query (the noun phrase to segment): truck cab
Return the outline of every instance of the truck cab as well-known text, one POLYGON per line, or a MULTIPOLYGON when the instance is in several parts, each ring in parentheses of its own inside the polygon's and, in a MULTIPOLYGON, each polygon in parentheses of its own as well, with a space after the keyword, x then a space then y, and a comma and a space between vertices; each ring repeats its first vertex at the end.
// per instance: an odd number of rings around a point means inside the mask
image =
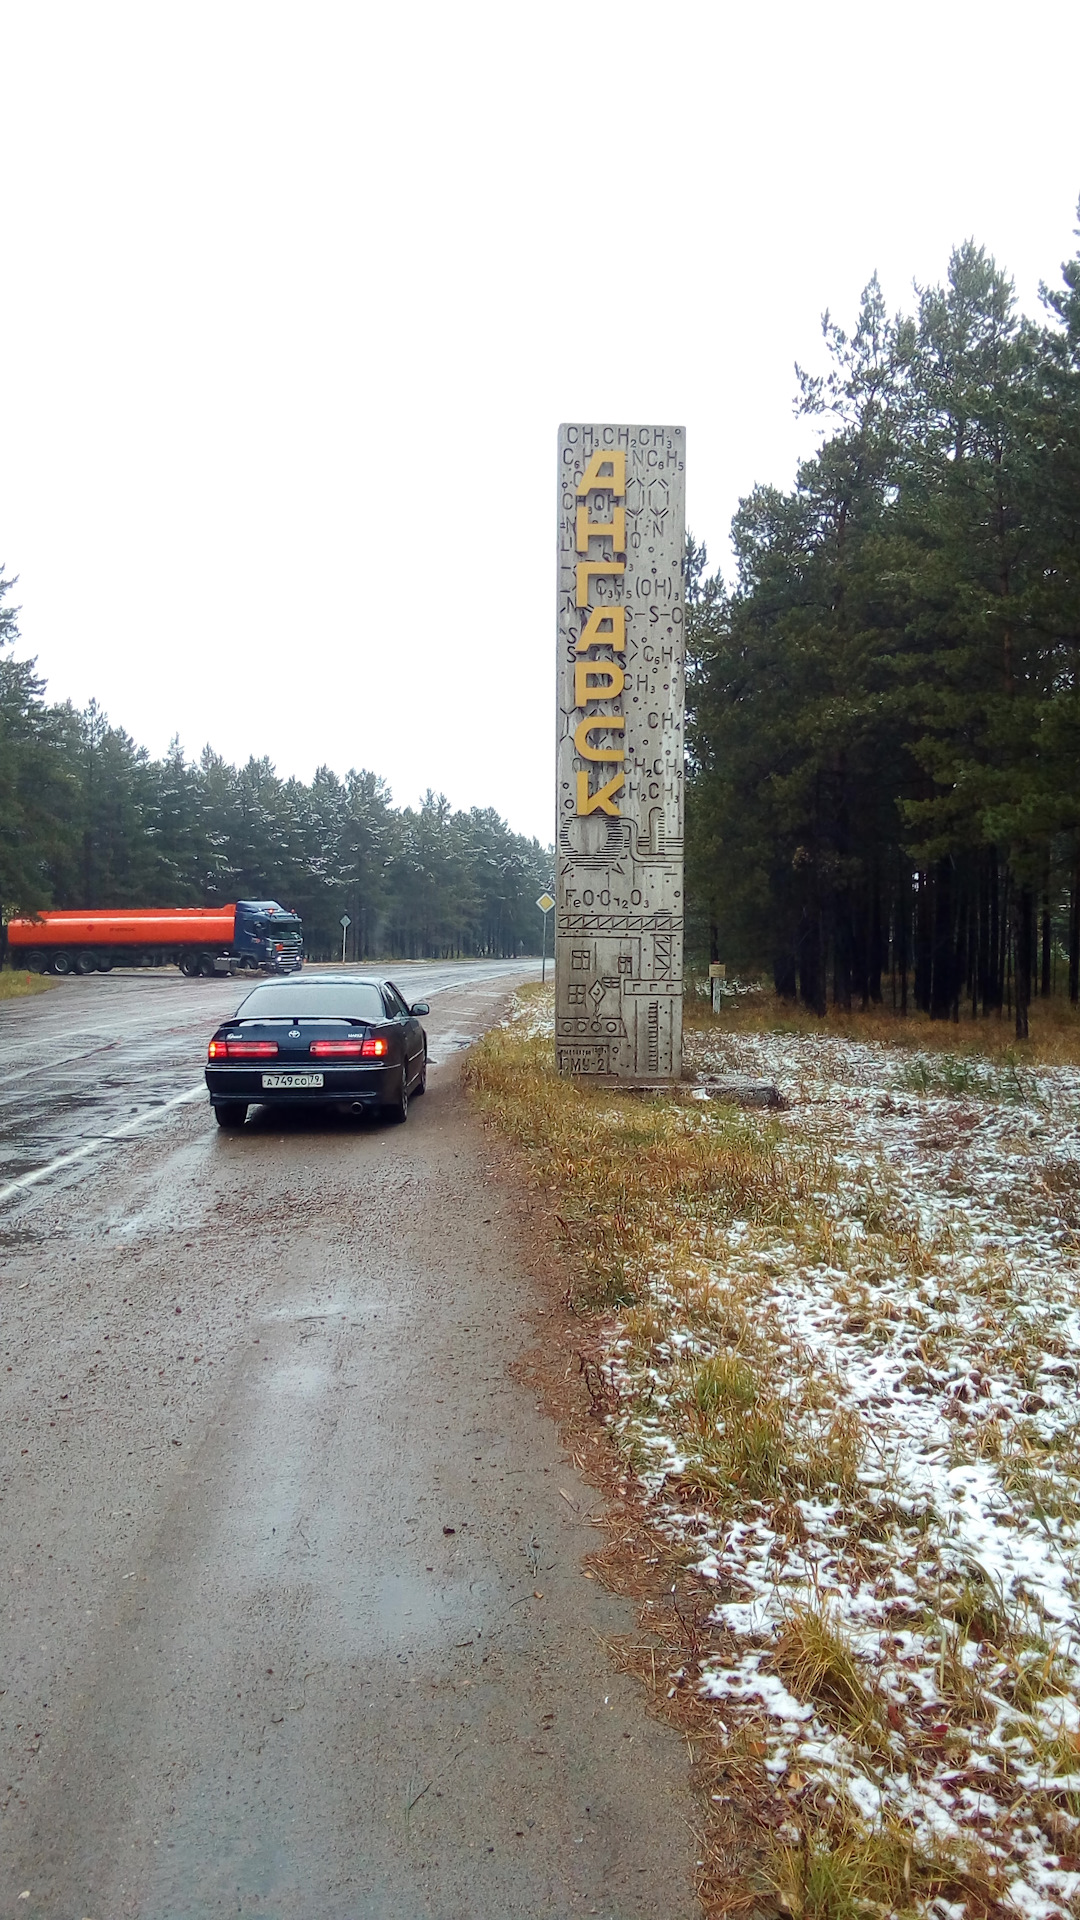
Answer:
POLYGON ((302 923, 299 917, 274 901, 237 901, 233 944, 236 955, 250 967, 265 968, 273 972, 290 973, 299 970, 303 963, 302 923))

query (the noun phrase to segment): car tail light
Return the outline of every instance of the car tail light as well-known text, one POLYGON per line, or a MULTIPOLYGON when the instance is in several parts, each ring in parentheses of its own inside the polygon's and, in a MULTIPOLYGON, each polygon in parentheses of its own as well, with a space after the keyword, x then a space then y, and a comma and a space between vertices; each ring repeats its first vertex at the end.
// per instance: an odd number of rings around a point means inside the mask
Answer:
POLYGON ((345 1040, 323 1040, 312 1042, 309 1048, 310 1054, 317 1057, 362 1057, 366 1044, 358 1039, 347 1039, 345 1040))
POLYGON ((361 1047, 361 1054, 363 1058, 380 1058, 385 1057, 388 1051, 388 1041, 382 1037, 364 1038, 361 1047))
POLYGON ((224 1058, 233 1059, 261 1059, 277 1056, 279 1050, 277 1043, 266 1041, 239 1041, 211 1040, 208 1049, 208 1059, 215 1060, 224 1058))

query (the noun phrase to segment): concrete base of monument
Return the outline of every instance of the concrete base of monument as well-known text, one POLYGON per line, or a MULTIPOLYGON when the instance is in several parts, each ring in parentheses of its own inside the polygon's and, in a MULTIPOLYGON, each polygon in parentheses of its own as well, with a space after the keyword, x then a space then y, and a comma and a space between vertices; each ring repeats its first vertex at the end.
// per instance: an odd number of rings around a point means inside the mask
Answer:
POLYGON ((584 1084, 620 1092, 637 1094, 648 1093, 687 1097, 750 1108, 783 1110, 787 1105, 775 1084, 766 1080, 737 1075, 711 1077, 707 1079, 670 1079, 621 1078, 611 1074, 582 1074, 574 1077, 584 1084))
POLYGON ((579 1083, 622 1092, 649 1092, 669 1094, 688 1091, 693 1083, 686 1080, 677 1080, 670 1077, 665 1078, 621 1077, 614 1073, 572 1075, 579 1083))
POLYGON ((751 1108, 784 1109, 787 1105, 775 1084, 765 1080, 736 1075, 700 1080, 693 1088, 694 1097, 751 1108))

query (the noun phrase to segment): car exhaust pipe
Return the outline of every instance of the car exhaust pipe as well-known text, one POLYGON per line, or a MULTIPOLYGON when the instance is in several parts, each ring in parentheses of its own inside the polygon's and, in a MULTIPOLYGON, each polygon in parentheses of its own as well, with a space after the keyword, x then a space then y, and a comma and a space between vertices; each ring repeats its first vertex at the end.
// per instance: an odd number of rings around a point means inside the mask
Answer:
POLYGON ((361 1114, 366 1111, 366 1103, 358 1100, 352 1103, 350 1110, 353 1114, 361 1114))

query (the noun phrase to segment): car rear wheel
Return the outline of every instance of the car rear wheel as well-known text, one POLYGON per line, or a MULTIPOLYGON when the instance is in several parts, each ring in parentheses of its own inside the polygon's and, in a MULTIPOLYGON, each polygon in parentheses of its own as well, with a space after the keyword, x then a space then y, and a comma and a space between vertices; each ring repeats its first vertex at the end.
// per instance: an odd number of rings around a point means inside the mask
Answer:
POLYGON ((400 1083, 398 1091, 392 1101, 387 1104, 385 1111, 389 1120, 395 1123, 402 1124, 407 1120, 409 1107, 409 1093, 406 1068, 403 1064, 401 1071, 400 1083))
POLYGON ((423 1095, 426 1091, 426 1080, 428 1063, 426 1047, 423 1058, 418 1080, 416 1085, 413 1090, 415 1096, 423 1095))
POLYGON ((234 1102, 228 1102, 215 1105, 214 1111, 216 1120, 219 1127, 228 1128, 235 1128, 243 1126, 246 1120, 248 1109, 246 1103, 234 1102))

